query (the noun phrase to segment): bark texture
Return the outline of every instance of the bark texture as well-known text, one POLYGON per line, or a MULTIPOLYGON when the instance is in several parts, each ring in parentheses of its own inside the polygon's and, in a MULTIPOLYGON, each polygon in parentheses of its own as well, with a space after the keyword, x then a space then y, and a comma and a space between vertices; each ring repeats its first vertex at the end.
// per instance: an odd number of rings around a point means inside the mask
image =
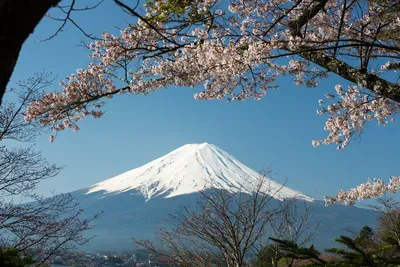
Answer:
POLYGON ((357 84, 361 84, 363 88, 364 87, 377 94, 388 98, 396 102, 400 103, 400 87, 397 83, 392 83, 378 76, 371 73, 364 72, 359 69, 355 68, 340 60, 334 57, 332 57, 320 52, 320 53, 313 51, 311 52, 305 52, 299 53, 300 56, 326 69, 327 70, 336 74, 347 80, 357 84))

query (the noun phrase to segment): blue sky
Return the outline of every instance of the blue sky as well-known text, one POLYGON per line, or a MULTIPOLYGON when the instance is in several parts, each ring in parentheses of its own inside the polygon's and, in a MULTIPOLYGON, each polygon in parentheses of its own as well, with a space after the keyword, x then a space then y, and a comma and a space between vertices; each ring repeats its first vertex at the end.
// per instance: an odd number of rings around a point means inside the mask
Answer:
MULTIPOLYGON (((47 195, 53 190, 58 193, 71 191, 82 188, 140 166, 185 144, 206 142, 215 144, 255 170, 271 165, 280 174, 276 177, 279 182, 288 177, 288 186, 312 196, 334 195, 338 189, 346 189, 366 181, 368 177, 378 177, 388 181, 389 175, 399 175, 400 128, 398 122, 386 127, 378 127, 376 122, 368 124, 360 142, 355 140, 347 149, 339 151, 333 146, 312 147, 311 140, 325 137, 326 133, 323 129, 325 118, 316 114, 319 99, 338 83, 347 84, 339 78, 333 77, 323 80, 317 88, 303 88, 295 86, 290 77, 284 77, 279 80, 280 90, 270 92, 260 101, 252 101, 228 103, 224 101, 198 101, 193 98, 194 90, 189 88, 172 88, 143 96, 126 95, 115 97, 105 105, 106 114, 100 119, 87 119, 80 124, 81 130, 76 133, 69 131, 61 132, 53 144, 48 143, 48 136, 39 136, 36 146, 50 162, 65 166, 64 170, 56 177, 42 183, 38 189, 40 193, 47 195)), ((78 68, 85 68, 89 60, 86 49, 78 45, 85 37, 69 24, 63 32, 50 41, 38 42, 52 34, 59 24, 45 18, 23 46, 20 56, 9 86, 15 85, 16 81, 25 79, 34 73, 45 69, 59 76, 59 80, 72 73, 78 68)), ((123 13, 109 0, 96 10, 74 15, 78 23, 88 31, 99 35, 105 30, 117 33, 116 27, 125 27, 133 19, 123 13)), ((55 84, 54 89, 60 88, 55 84)))

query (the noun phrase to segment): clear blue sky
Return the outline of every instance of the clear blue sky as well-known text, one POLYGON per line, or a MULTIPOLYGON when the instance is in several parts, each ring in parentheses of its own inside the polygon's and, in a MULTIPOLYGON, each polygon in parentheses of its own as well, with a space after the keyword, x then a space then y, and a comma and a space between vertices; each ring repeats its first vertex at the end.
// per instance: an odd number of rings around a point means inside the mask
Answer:
MULTIPOLYGON (((400 175, 399 140, 400 128, 398 122, 387 127, 378 127, 376 122, 369 123, 360 142, 356 142, 340 152, 333 146, 313 148, 311 140, 325 137, 326 133, 323 129, 325 118, 316 114, 319 99, 337 83, 347 84, 335 76, 325 80, 316 88, 300 88, 294 85, 290 77, 283 77, 279 83, 280 87, 279 91, 272 91, 260 101, 251 101, 232 103, 221 101, 196 101, 193 97, 194 89, 184 88, 174 88, 143 96, 125 95, 116 97, 107 103, 105 107, 107 113, 99 120, 87 119, 80 124, 81 130, 77 133, 70 131, 61 132, 53 144, 48 143, 48 136, 39 137, 36 146, 50 162, 65 166, 64 170, 56 177, 41 184, 38 192, 48 195, 53 189, 57 193, 71 191, 82 188, 140 166, 185 144, 205 142, 215 144, 255 170, 273 164, 273 169, 279 172, 278 181, 282 182, 284 177, 288 177, 288 186, 315 197, 335 194, 338 189, 347 189, 365 181, 369 177, 379 177, 387 181, 390 175, 400 175)), ((78 45, 85 38, 78 30, 69 25, 55 39, 45 42, 36 42, 51 35, 57 27, 57 23, 45 18, 24 45, 12 78, 10 85, 44 69, 51 71, 61 79, 74 72, 78 68, 85 68, 89 60, 87 51, 78 45)), ((134 22, 129 16, 125 15, 110 1, 106 1, 97 10, 73 15, 77 22, 89 32, 99 34, 105 30, 117 33, 115 26, 124 27, 130 22, 134 22)), ((55 84, 54 89, 60 88, 55 84)))

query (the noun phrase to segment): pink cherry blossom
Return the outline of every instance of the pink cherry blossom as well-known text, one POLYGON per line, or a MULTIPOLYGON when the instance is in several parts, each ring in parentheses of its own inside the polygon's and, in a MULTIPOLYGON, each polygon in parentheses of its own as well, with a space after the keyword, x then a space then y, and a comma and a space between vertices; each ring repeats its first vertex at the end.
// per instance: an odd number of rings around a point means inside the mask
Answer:
MULTIPOLYGON (((104 113, 103 107, 106 99, 111 98, 116 94, 135 94, 144 95, 173 86, 196 88, 195 98, 201 100, 222 99, 228 101, 258 100, 265 96, 270 88, 277 89, 276 78, 280 76, 291 76, 297 86, 317 87, 320 80, 332 74, 342 77, 345 83, 322 89, 326 99, 318 101, 318 114, 326 117, 324 129, 328 132, 326 137, 312 141, 313 146, 334 144, 339 151, 348 146, 353 138, 359 136, 364 130, 367 123, 374 121, 381 125, 393 123, 400 108, 399 59, 400 38, 396 38, 400 28, 400 20, 392 7, 399 4, 397 0, 364 1, 328 0, 324 1, 304 0, 228 0, 201 0, 191 1, 182 14, 164 13, 165 0, 156 0, 146 3, 143 17, 116 35, 105 32, 102 39, 89 44, 91 62, 87 68, 78 70, 61 82, 62 90, 46 94, 32 103, 26 111, 25 121, 39 120, 42 125, 52 127, 56 132, 68 129, 79 130, 78 123, 88 115, 99 119, 104 113)), ((341 191, 336 198, 327 198, 328 203, 344 202, 352 205, 356 200, 378 196, 387 191, 397 191, 398 178, 393 178, 387 186, 380 180, 373 180, 347 192, 341 191)))
POLYGON ((388 192, 393 193, 397 193, 400 186, 400 176, 394 177, 390 177, 389 183, 385 184, 381 179, 372 179, 368 182, 360 185, 355 188, 351 189, 347 191, 342 191, 344 190, 339 191, 336 197, 325 197, 326 205, 338 203, 343 203, 347 205, 354 205, 357 200, 363 200, 367 199, 376 198, 382 196, 388 192))
MULTIPOLYGON (((335 87, 336 96, 331 92, 324 94, 329 101, 319 101, 319 105, 326 105, 317 113, 328 117, 325 126, 328 136, 312 144, 337 144, 338 148, 343 148, 350 144, 351 139, 362 132, 367 121, 375 120, 382 125, 392 121, 399 108, 397 98, 391 96, 390 90, 400 90, 395 81, 383 88, 382 82, 376 82, 372 85, 367 82, 369 76, 396 71, 399 66, 397 52, 383 40, 376 44, 374 34, 378 31, 389 31, 400 27, 400 20, 390 15, 390 7, 397 1, 383 0, 384 4, 353 5, 343 0, 327 0, 324 7, 297 28, 293 26, 306 13, 313 9, 319 1, 274 0, 256 1, 230 0, 226 10, 219 9, 222 0, 198 0, 195 7, 203 12, 199 23, 188 26, 181 16, 150 23, 139 19, 137 24, 121 30, 120 36, 105 32, 102 39, 88 45, 92 60, 87 69, 80 69, 61 83, 63 89, 59 92, 49 93, 32 104, 27 110, 25 120, 30 121, 38 118, 43 125, 51 125, 57 132, 69 128, 77 130, 77 123, 88 115, 99 119, 103 114, 102 107, 105 103, 101 99, 109 98, 118 93, 145 94, 172 86, 204 88, 195 94, 195 98, 204 100, 219 99, 243 101, 250 98, 258 100, 271 88, 278 88, 274 83, 277 76, 289 74, 294 77, 294 83, 299 86, 316 87, 319 79, 328 77, 328 72, 334 72, 355 83, 344 90, 341 84, 335 87), (360 51, 366 41, 372 44, 368 54, 369 65, 348 64, 347 57, 360 57, 360 51), (337 64, 347 64, 347 76, 319 62, 319 58, 333 58, 337 64), (389 56, 394 59, 383 63, 376 59, 389 56), (363 73, 357 72, 360 67, 366 68, 363 73)), ((145 19, 163 14, 164 1, 159 0, 146 5, 145 19)), ((188 5, 187 12, 193 10, 188 5)))

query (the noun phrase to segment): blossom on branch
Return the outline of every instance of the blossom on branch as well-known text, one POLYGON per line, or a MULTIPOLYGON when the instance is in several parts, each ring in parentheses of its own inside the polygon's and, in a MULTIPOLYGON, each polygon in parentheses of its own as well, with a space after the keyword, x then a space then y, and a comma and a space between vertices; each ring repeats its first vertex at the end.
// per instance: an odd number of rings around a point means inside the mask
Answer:
POLYGON ((120 93, 145 94, 173 86, 200 88, 194 98, 203 100, 220 99, 231 100, 261 99, 270 88, 277 88, 275 81, 279 75, 292 75, 297 86, 316 87, 320 79, 327 78, 329 73, 334 73, 351 83, 346 91, 340 86, 336 86, 336 96, 330 91, 326 95, 330 103, 317 113, 328 117, 325 128, 329 133, 326 138, 313 141, 313 145, 337 143, 338 149, 346 147, 354 135, 362 132, 367 121, 376 120, 381 125, 393 120, 400 103, 400 86, 397 82, 400 53, 400 21, 397 16, 400 11, 399 2, 394 0, 373 1, 369 0, 294 0, 256 1, 230 0, 226 9, 222 0, 177 1, 173 0, 152 0, 146 2, 144 15, 117 1, 119 5, 139 20, 122 31, 119 36, 105 32, 102 39, 88 45, 92 60, 87 69, 80 69, 60 83, 63 88, 60 92, 46 93, 42 99, 38 99, 27 109, 25 121, 39 120, 45 126, 52 126, 56 132, 69 128, 79 130, 77 123, 87 116, 102 117, 104 100, 120 93), (382 77, 387 73, 393 76, 390 80, 382 77))
POLYGON ((385 193, 389 192, 393 193, 397 193, 400 186, 400 176, 395 177, 391 176, 388 184, 386 184, 380 179, 372 179, 368 182, 360 185, 355 188, 351 189, 347 191, 342 191, 344 190, 339 191, 336 197, 325 197, 325 201, 327 205, 331 204, 342 203, 349 205, 354 205, 357 200, 362 200, 380 197, 384 195, 385 193))

